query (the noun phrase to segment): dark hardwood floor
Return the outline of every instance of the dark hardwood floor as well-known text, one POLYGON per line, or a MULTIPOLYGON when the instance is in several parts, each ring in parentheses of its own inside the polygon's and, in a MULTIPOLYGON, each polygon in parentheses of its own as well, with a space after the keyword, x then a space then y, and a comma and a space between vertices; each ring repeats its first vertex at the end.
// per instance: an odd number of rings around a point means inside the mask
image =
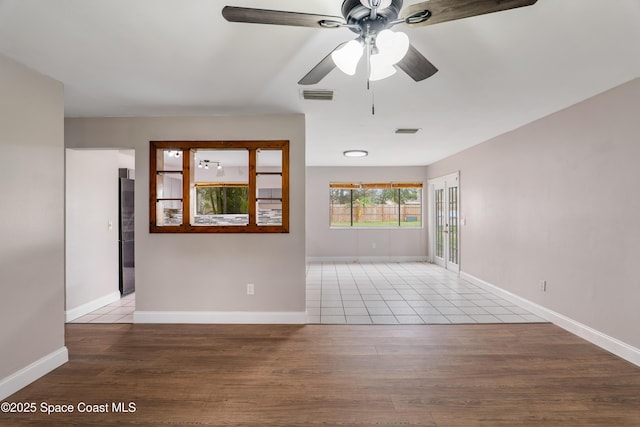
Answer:
POLYGON ((614 356, 551 324, 350 326, 194 325, 68 324, 66 338, 71 361, 5 400, 7 402, 36 402, 38 409, 34 414, 0 413, 0 425, 85 426, 127 425, 233 425, 237 426, 374 425, 489 426, 640 426, 640 368, 614 356), (42 402, 52 405, 71 404, 75 413, 43 415, 42 402), (92 409, 109 411, 102 413, 79 413, 82 403, 96 405, 92 409), (135 403, 135 412, 117 413, 113 409, 129 408, 129 401, 135 403))

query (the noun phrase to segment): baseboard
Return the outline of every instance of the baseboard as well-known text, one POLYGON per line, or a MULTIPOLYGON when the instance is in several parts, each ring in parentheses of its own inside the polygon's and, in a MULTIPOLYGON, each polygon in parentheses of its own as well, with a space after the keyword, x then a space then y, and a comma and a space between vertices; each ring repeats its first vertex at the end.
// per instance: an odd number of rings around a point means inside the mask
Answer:
POLYGON ((85 315, 100 308, 119 300, 121 296, 119 291, 113 292, 93 300, 80 306, 76 307, 65 312, 66 318, 66 322, 69 322, 85 315))
POLYGON ((306 262, 332 262, 355 263, 359 262, 363 263, 384 262, 428 262, 428 256, 348 256, 346 257, 306 257, 306 262))
POLYGON ((536 315, 582 338, 640 367, 640 349, 632 346, 561 314, 514 294, 476 277, 464 272, 460 272, 460 278, 491 292, 495 293, 504 299, 518 305, 536 315))
POLYGON ((133 317, 133 323, 149 323, 184 324, 188 323, 205 324, 307 324, 307 316, 306 311, 296 312, 223 312, 183 311, 141 311, 135 310, 133 317))
POLYGON ((1 401, 50 372, 62 365, 68 361, 68 349, 64 346, 59 349, 51 353, 23 368, 9 376, 0 380, 0 401, 1 401))

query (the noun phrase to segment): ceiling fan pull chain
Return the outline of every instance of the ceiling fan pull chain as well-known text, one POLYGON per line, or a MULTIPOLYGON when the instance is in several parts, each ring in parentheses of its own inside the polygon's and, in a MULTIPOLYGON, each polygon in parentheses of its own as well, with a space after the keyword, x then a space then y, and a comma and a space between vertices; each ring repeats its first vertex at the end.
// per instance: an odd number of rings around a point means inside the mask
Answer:
POLYGON ((372 99, 372 106, 371 108, 372 116, 375 115, 375 92, 374 88, 371 89, 372 99))
POLYGON ((371 51, 372 47, 370 39, 368 37, 365 39, 366 53, 366 63, 367 67, 366 71, 367 79, 367 90, 370 90, 370 85, 371 63, 371 51))
POLYGON ((366 60, 367 68, 366 72, 367 78, 367 90, 371 90, 372 102, 371 110, 372 116, 375 115, 375 101, 374 92, 375 92, 371 83, 371 55, 373 47, 373 43, 372 45, 371 40, 368 36, 365 41, 366 45, 366 60))

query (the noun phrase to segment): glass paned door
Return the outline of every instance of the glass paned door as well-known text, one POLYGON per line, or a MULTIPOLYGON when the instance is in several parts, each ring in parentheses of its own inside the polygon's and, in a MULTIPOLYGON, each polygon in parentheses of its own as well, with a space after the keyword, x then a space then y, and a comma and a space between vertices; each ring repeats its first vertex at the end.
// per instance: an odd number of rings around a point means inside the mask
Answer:
POLYGON ((458 246, 457 242, 458 238, 458 185, 449 187, 448 188, 448 262, 458 265, 458 246))
POLYGON ((435 203, 435 256, 440 259, 444 259, 445 232, 445 215, 444 192, 444 186, 434 189, 435 203))
POLYGON ((433 216, 431 223, 432 229, 430 247, 433 255, 432 261, 438 265, 455 272, 459 271, 459 196, 458 173, 432 180, 430 184, 432 198, 431 209, 433 216))

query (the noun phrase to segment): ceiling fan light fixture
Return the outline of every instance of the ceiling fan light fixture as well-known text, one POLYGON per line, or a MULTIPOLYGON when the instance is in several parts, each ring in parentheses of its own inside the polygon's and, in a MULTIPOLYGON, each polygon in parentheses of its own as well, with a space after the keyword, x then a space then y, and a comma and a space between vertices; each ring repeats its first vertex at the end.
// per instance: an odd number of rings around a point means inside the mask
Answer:
POLYGON ((357 40, 351 40, 338 49, 334 50, 331 54, 331 57, 337 67, 346 74, 351 76, 355 74, 359 61, 363 54, 363 45, 357 40))
MULTIPOLYGON (((375 37, 384 33, 384 29, 403 23, 412 27, 416 27, 461 19, 533 5, 538 0, 427 0, 414 4, 403 10, 403 0, 342 0, 341 17, 281 10, 273 10, 245 7, 225 6, 222 10, 222 16, 229 22, 317 28, 347 28, 360 36, 359 40, 367 45, 367 58, 377 50, 375 37), (436 21, 427 22, 434 13, 437 17, 436 21)), ((434 75, 439 70, 414 47, 398 38, 391 44, 408 45, 401 49, 391 49, 389 54, 392 58, 389 62, 399 68, 415 81, 419 82, 434 75)), ((326 56, 307 73, 297 84, 303 85, 317 84, 334 69, 338 67, 346 73, 353 75, 363 51, 354 48, 355 55, 350 59, 341 60, 338 52, 326 56)), ((347 43, 338 46, 334 51, 342 51, 347 43)), ((381 36, 380 45, 384 45, 385 36, 381 36)), ((346 50, 352 49, 353 43, 346 50)))

